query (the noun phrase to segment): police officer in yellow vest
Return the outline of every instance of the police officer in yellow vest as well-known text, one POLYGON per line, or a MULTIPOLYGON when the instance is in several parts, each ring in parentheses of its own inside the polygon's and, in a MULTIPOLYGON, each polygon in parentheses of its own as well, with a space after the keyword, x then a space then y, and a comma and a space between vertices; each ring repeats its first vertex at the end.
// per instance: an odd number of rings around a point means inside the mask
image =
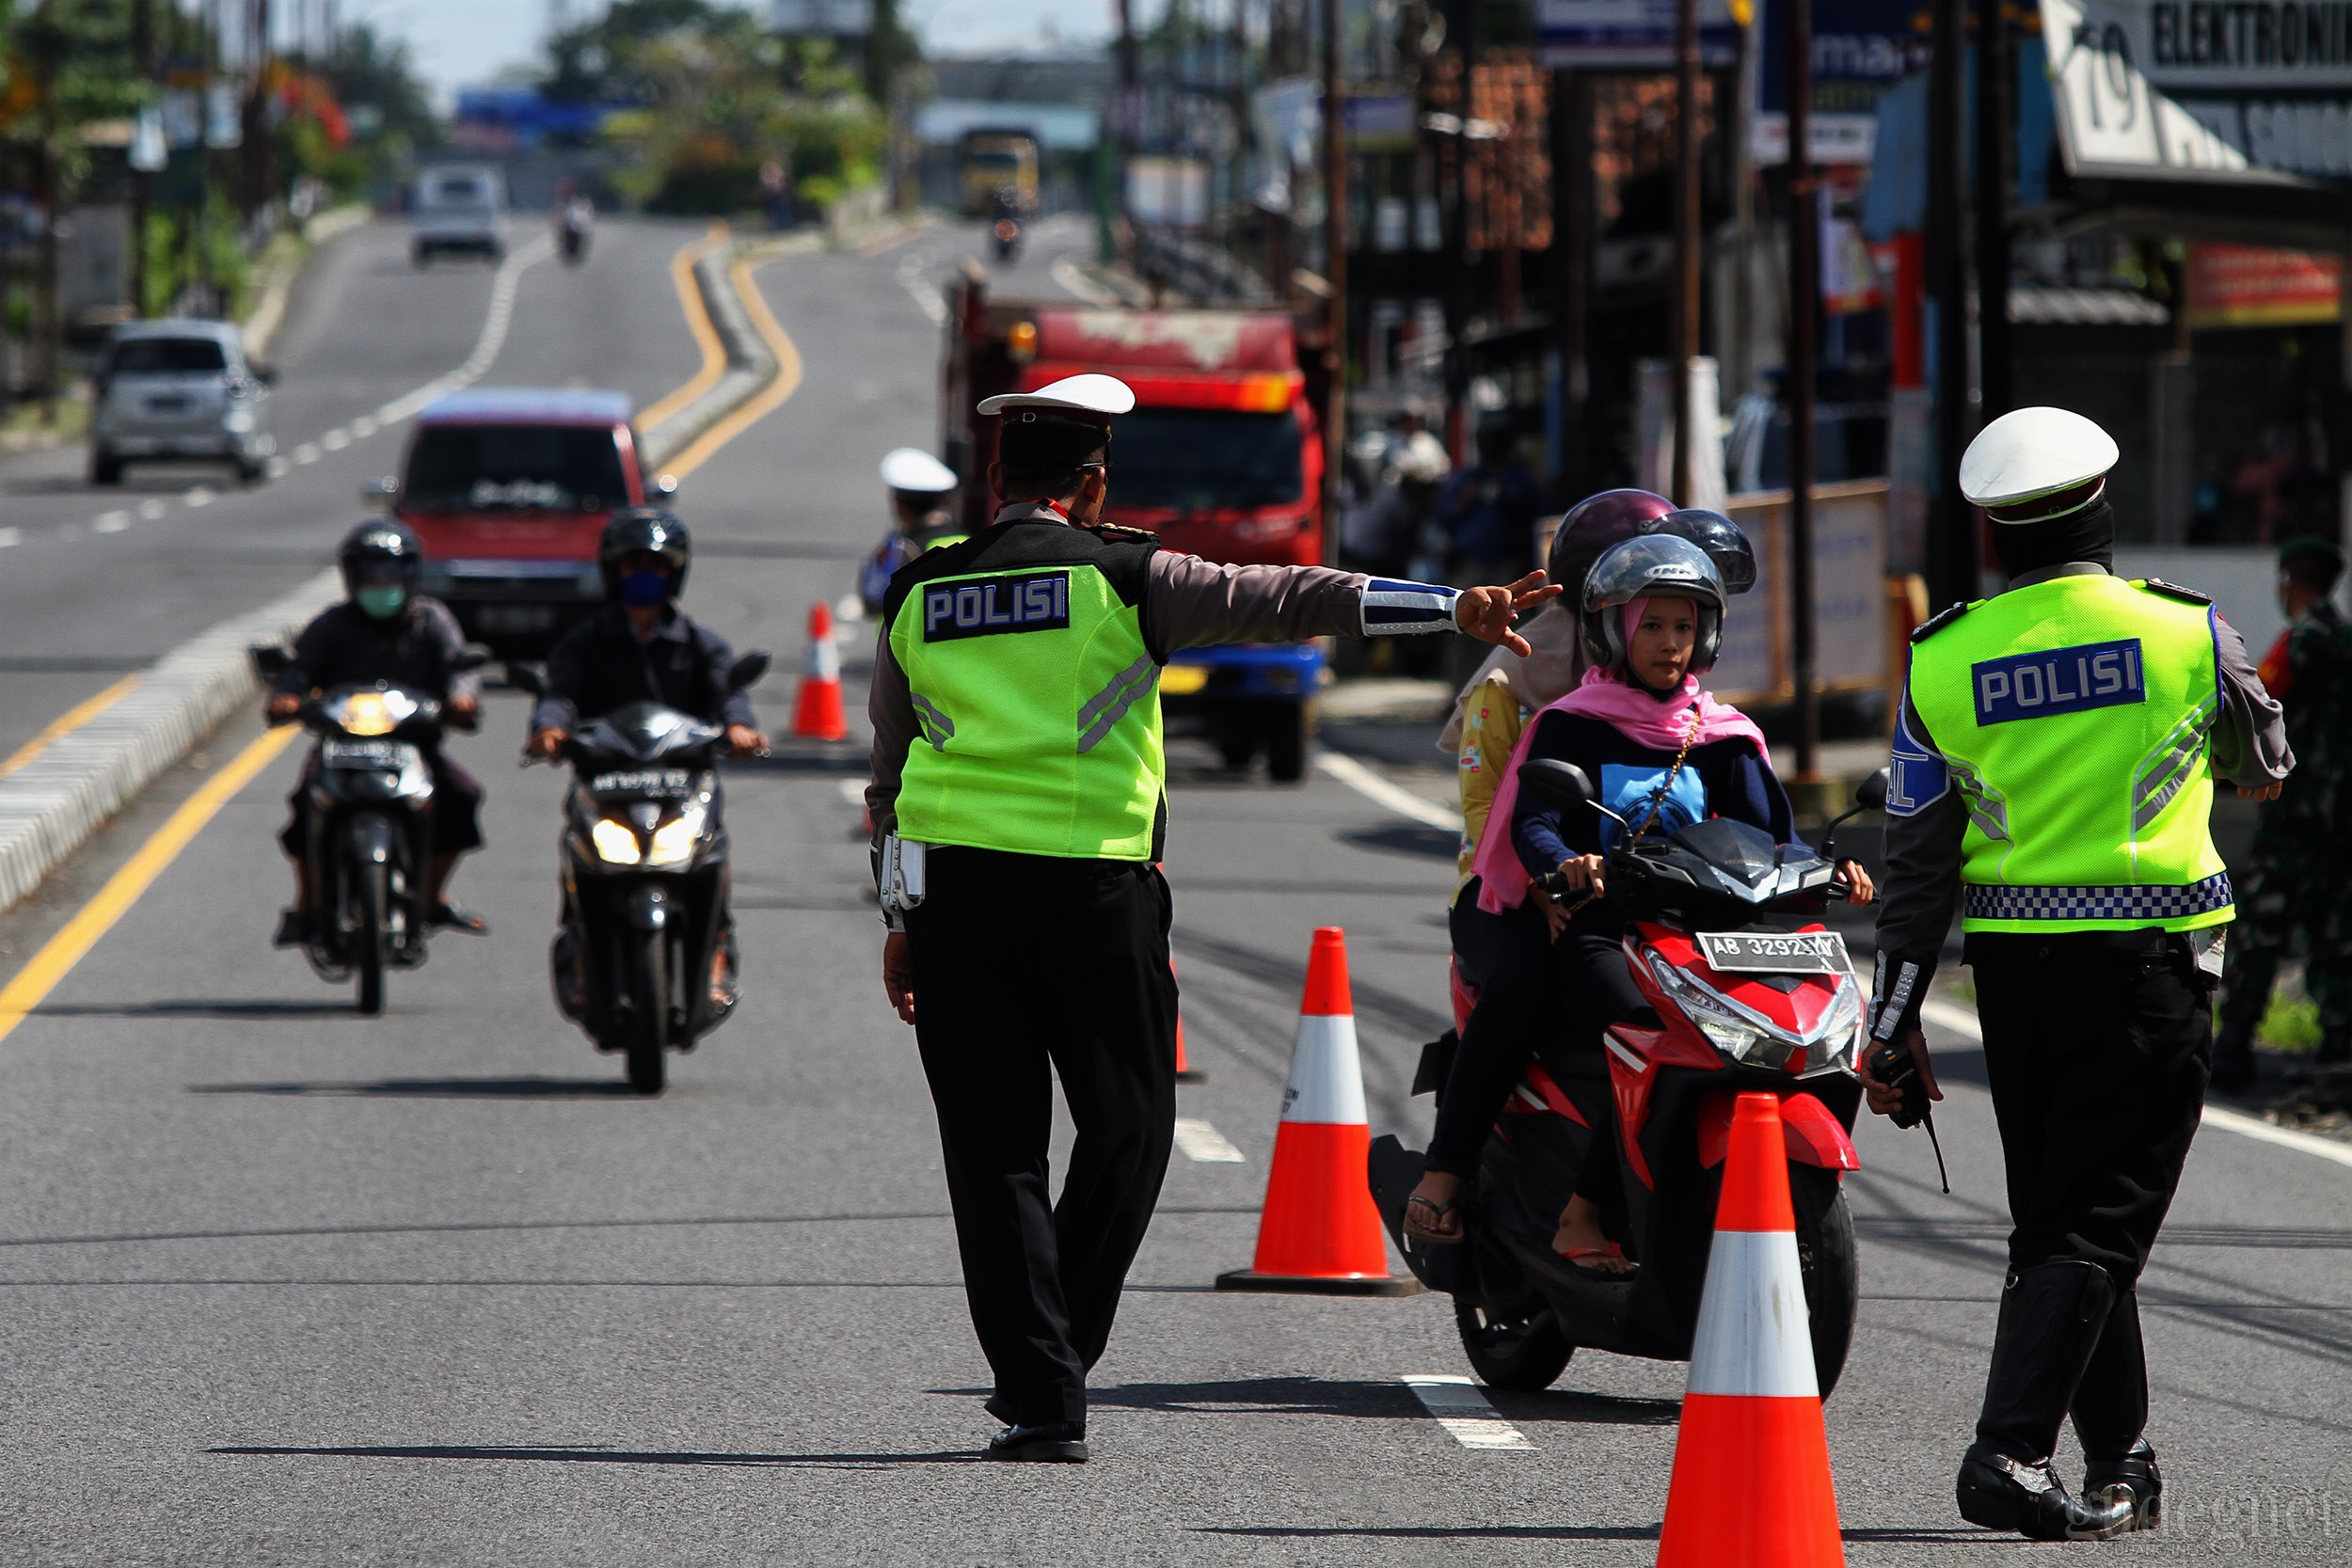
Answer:
POLYGON ((997 455, 987 475, 998 506, 991 527, 910 562, 890 582, 870 698, 873 784, 867 789, 888 935, 882 971, 891 1004, 913 1025, 934 1097, 970 1310, 996 1385, 986 1409, 1006 1424, 988 1458, 1084 1461, 1087 1373, 1104 1350, 1122 1282, 1156 1202, 1172 1142, 1177 993, 1168 957, 1171 897, 1158 868, 1167 816, 1158 673, 1177 650, 1222 642, 1458 630, 1528 653, 1511 622, 1556 594, 1536 573, 1507 588, 1446 589, 1314 567, 1222 566, 1159 548, 1153 535, 1100 525, 1112 460, 1111 417, 1133 407, 1133 393, 1114 377, 1088 373, 977 405, 1000 420, 997 455), (1077 1133, 1058 1204, 1049 1195, 1050 1061, 1077 1133))
MULTIPOLYGON (((2262 688, 2238 634, 2196 592, 2112 576, 2114 515, 2102 495, 2119 449, 2094 422, 2062 409, 2024 408, 1991 422, 1962 458, 1963 494, 1985 512, 2008 588, 1994 597, 1947 610, 1918 629, 1894 747, 1872 1037, 1907 1048, 1930 1098, 1939 1099, 1916 1016, 1959 904, 2014 1226, 1982 1411, 1956 1482, 1959 1510, 1971 1522, 2040 1539, 2103 1539, 2158 1523, 2161 1477, 2143 1433, 2149 1398, 2135 1291, 2199 1123, 2211 1051, 2211 997, 2233 910, 2230 880, 2207 831, 2215 776, 2268 799, 2291 767, 2278 705, 2262 688), (2052 1462, 2062 1421, 2071 1414, 2088 1465, 2079 1495, 2068 1493, 2052 1462)), ((1866 1072, 1871 1109, 1910 1124, 1896 1085, 1866 1072)))

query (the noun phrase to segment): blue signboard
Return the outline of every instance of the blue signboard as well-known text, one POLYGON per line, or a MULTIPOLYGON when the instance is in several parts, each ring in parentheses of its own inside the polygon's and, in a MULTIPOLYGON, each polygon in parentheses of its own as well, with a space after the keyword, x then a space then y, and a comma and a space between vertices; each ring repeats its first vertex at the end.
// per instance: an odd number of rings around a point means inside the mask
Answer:
MULTIPOLYGON (((1540 59, 1546 66, 1587 69, 1662 71, 1674 69, 1676 53, 1677 0, 1541 0, 1538 21, 1540 59)), ((1711 70, 1737 64, 1740 29, 1726 0, 1699 0, 1701 63, 1711 70)))
MULTIPOLYGON (((1930 8, 1925 0, 1811 0, 1813 83, 1811 138, 1814 162, 1864 165, 1872 162, 1878 99, 1907 75, 1926 68, 1930 53, 1930 8)), ((1758 164, 1783 163, 1787 156, 1785 21, 1780 8, 1788 0, 1763 0, 1758 111, 1751 144, 1758 164)))

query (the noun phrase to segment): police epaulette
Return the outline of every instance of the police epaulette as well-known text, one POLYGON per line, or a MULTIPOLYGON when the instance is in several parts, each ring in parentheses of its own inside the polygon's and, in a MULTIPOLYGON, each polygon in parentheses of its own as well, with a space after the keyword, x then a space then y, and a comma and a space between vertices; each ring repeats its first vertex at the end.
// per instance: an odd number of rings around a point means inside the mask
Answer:
POLYGON ((1154 531, 1109 524, 1098 524, 1092 531, 1106 543, 1158 543, 1159 535, 1154 531))
POLYGON ((1914 629, 1909 638, 1915 645, 1966 613, 1973 606, 1964 600, 1951 605, 1914 629))
POLYGON ((2210 596, 2189 588, 2170 583, 2161 578, 2152 577, 2142 580, 2139 585, 2143 589, 2185 602, 2202 606, 2210 606, 2215 602, 2210 596))

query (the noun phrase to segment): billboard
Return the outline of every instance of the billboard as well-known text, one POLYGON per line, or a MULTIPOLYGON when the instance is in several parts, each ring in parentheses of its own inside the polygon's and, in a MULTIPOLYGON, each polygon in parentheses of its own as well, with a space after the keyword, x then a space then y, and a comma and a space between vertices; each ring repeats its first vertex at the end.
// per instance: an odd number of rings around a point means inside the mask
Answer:
MULTIPOLYGON (((1676 64, 1677 0, 1540 0, 1538 29, 1540 61, 1546 66, 1592 69, 1672 70, 1676 64)), ((1699 0, 1701 60, 1708 69, 1724 69, 1737 64, 1740 24, 1734 16, 1729 0, 1699 0)))
MULTIPOLYGON (((1812 155, 1816 163, 1867 165, 1873 160, 1879 98, 1903 77, 1926 68, 1931 54, 1927 0, 1811 0, 1813 96, 1810 106, 1812 155)), ((1762 51, 1752 147, 1759 165, 1778 165, 1788 158, 1784 0, 1764 0, 1760 29, 1762 51)))

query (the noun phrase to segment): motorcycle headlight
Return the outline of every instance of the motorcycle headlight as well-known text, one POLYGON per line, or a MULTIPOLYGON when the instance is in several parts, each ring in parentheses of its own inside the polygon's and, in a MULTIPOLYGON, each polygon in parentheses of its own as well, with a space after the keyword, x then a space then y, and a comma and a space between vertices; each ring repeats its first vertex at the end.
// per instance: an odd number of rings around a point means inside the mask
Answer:
POLYGON ((1661 959, 1652 959, 1651 970, 1683 1011, 1717 1049, 1741 1063, 1772 1069, 1784 1067, 1793 1048, 1789 1042, 1742 1018, 1661 959))
POLYGON ((643 859, 636 832, 629 825, 613 818, 600 818, 594 823, 591 830, 591 841, 600 859, 609 863, 636 864, 643 859))
POLYGON ((1808 1049, 1805 1069, 1808 1073, 1831 1069, 1851 1068, 1860 1040, 1861 1000, 1859 984, 1851 977, 1842 985, 1820 1036, 1808 1049))
POLYGON ((704 809, 698 805, 690 805, 676 817, 660 826, 653 834, 646 861, 649 864, 671 864, 682 863, 690 859, 705 820, 704 809))

